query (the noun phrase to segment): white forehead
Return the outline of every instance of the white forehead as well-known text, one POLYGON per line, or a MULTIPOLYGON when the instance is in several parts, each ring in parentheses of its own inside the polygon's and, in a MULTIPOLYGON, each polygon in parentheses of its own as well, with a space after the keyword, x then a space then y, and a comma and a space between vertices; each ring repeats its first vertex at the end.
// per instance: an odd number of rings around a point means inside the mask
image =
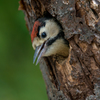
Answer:
POLYGON ((45 23, 46 23, 45 27, 41 27, 39 33, 40 37, 41 35, 41 33, 46 32, 47 36, 48 37, 52 37, 56 36, 59 32, 60 28, 57 24, 53 19, 49 20, 46 20, 45 23))

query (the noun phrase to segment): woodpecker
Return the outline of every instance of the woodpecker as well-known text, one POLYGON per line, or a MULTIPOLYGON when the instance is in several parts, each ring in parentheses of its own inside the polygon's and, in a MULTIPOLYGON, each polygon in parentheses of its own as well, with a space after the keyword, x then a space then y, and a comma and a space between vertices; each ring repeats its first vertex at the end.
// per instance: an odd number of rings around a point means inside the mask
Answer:
POLYGON ((41 57, 46 57, 54 55, 58 55, 62 56, 67 57, 69 53, 69 45, 68 41, 64 38, 64 34, 63 29, 60 23, 54 18, 50 18, 42 17, 44 18, 40 18, 36 20, 33 26, 33 29, 31 34, 31 38, 32 46, 35 51, 34 57, 33 60, 33 64, 35 61, 37 57, 37 60, 36 65, 37 65, 41 57))

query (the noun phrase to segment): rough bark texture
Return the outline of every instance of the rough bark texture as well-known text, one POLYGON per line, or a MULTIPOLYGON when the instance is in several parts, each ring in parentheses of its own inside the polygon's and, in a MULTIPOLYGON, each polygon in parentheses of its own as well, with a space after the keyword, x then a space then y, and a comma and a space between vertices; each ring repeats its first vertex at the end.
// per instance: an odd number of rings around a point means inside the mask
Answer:
POLYGON ((28 28, 30 33, 31 33, 34 22, 37 18, 42 17, 44 16, 44 12, 48 12, 58 20, 62 25, 64 29, 65 34, 65 38, 69 41, 70 47, 70 52, 68 58, 64 59, 61 64, 57 61, 57 57, 50 57, 42 59, 40 64, 40 68, 42 72, 44 80, 45 80, 47 92, 49 100, 100 100, 100 0, 21 0, 20 3, 19 10, 23 10, 25 14, 25 16, 26 24, 28 28))

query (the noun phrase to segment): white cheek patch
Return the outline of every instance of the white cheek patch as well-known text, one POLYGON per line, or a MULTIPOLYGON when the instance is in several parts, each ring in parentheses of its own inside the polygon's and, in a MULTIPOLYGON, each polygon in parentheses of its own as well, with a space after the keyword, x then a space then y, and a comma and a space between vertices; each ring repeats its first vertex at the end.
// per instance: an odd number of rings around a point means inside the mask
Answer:
POLYGON ((47 20, 46 23, 45 29, 46 28, 49 35, 49 37, 54 37, 59 33, 60 29, 60 28, 57 24, 57 23, 52 20, 47 20))
POLYGON ((39 35, 42 36, 40 35, 44 32, 46 32, 47 36, 47 37, 43 39, 47 40, 49 38, 53 38, 54 37, 59 33, 60 29, 60 27, 56 24, 57 23, 52 20, 47 20, 45 21, 46 23, 45 27, 41 27, 40 30, 39 35))

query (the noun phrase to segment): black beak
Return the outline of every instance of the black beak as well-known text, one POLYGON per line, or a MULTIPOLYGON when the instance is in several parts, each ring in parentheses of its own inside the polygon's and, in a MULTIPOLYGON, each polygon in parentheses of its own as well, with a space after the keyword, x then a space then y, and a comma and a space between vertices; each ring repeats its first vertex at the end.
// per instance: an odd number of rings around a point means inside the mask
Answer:
POLYGON ((46 47, 46 42, 44 42, 44 43, 37 47, 36 47, 33 60, 33 65, 35 63, 36 57, 37 59, 36 66, 40 60, 41 56, 42 58, 45 53, 47 48, 46 49, 47 45, 46 47))

